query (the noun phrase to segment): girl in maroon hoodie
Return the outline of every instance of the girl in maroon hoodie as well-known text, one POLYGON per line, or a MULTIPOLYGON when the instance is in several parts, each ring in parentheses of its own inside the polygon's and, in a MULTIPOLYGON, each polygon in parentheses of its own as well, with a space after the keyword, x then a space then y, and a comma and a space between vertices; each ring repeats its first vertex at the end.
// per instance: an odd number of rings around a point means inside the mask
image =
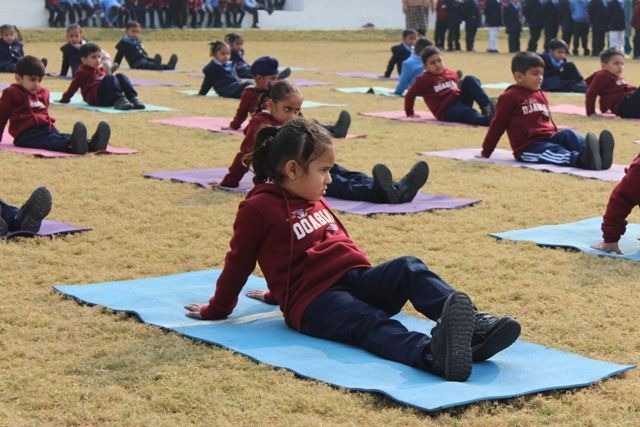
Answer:
POLYGON ((520 325, 510 317, 499 318, 477 312, 466 294, 455 291, 416 257, 401 257, 373 267, 364 252, 350 238, 322 197, 332 180, 330 171, 335 161, 335 151, 328 132, 315 123, 297 117, 280 128, 266 127, 258 133, 254 150, 247 158, 253 165, 255 187, 239 205, 229 251, 214 294, 207 304, 190 304, 186 306, 188 317, 211 320, 222 319, 232 313, 242 288, 258 262, 267 283, 269 291, 251 291, 248 295, 266 302, 279 305, 288 326, 307 335, 352 344, 382 357, 426 370, 452 381, 465 381, 471 373, 472 360, 484 360, 512 344, 520 334, 520 325), (407 301, 426 316, 438 322, 429 335, 407 329, 391 316, 398 314, 407 301))

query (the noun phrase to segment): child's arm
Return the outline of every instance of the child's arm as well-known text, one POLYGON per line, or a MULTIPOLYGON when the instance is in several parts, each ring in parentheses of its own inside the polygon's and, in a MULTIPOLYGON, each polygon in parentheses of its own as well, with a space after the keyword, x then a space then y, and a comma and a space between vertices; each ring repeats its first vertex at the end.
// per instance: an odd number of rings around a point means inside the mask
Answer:
POLYGON ((80 73, 76 73, 76 76, 74 76, 66 92, 64 92, 59 102, 64 103, 69 103, 73 96, 81 86, 81 78, 80 73))
POLYGON ((62 51, 63 55, 61 70, 59 75, 62 77, 66 76, 70 67, 69 59, 68 56, 65 51, 65 47, 63 46, 60 50, 62 51))
POLYGON ((595 75, 586 79, 587 86, 587 90, 585 96, 585 103, 586 115, 590 116, 595 114, 595 103, 598 95, 599 89, 599 78, 595 75))
POLYGON ((6 91, 3 91, 2 95, 0 98, 0 141, 1 143, 4 132, 5 127, 8 121, 11 114, 12 108, 12 102, 10 94, 6 91))
POLYGON ((515 106, 509 98, 502 95, 498 98, 495 113, 491 121, 483 142, 482 147, 481 156, 484 158, 489 158, 497 145, 502 135, 505 131, 509 123, 509 120, 515 108, 515 106))
POLYGON ((229 126, 231 129, 238 130, 246 119, 250 112, 253 103, 252 101, 253 97, 248 87, 242 91, 239 105, 235 115, 229 126))
POLYGON ((410 88, 405 96, 404 107, 406 116, 409 117, 420 117, 415 114, 414 108, 415 100, 416 96, 420 93, 421 85, 421 80, 419 77, 410 88))
POLYGON ((407 88, 409 87, 409 83, 411 78, 411 72, 408 66, 403 66, 399 78, 398 83, 394 91, 394 93, 398 95, 402 95, 407 88))
POLYGON ((198 95, 205 96, 208 92, 213 86, 215 78, 214 74, 213 72, 208 70, 208 67, 203 68, 204 78, 200 89, 198 93, 198 95))
POLYGON ((112 70, 114 66, 115 67, 117 68, 120 65, 124 55, 124 51, 119 47, 122 42, 121 40, 116 46, 116 55, 113 62, 113 65, 112 70))
POLYGON ((390 77, 396 62, 396 56, 395 49, 394 51, 395 46, 392 46, 391 50, 392 54, 391 58, 390 58, 383 76, 388 79, 390 77))

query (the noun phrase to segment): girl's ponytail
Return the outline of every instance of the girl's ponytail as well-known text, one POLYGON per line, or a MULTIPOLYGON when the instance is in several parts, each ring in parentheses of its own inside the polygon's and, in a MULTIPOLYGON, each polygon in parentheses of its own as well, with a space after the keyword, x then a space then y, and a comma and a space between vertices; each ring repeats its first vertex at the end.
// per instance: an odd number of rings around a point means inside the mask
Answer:
POLYGON ((253 181, 255 185, 271 180, 278 180, 280 177, 280 172, 276 170, 272 164, 270 157, 272 143, 278 133, 279 127, 268 126, 259 130, 255 139, 253 151, 243 157, 243 164, 248 165, 254 174, 253 181))
POLYGON ((209 43, 210 49, 210 56, 212 57, 221 49, 225 46, 227 45, 227 43, 223 41, 217 40, 209 43))

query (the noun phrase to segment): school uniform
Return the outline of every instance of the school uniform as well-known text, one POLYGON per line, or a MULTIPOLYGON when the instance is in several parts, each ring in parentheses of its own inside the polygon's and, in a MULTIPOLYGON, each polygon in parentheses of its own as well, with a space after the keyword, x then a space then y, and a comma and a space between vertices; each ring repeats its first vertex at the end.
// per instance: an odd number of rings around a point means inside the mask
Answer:
POLYGON ((548 92, 565 92, 586 93, 586 87, 582 77, 574 63, 565 61, 567 59, 559 60, 555 59, 550 51, 546 51, 540 55, 545 64, 544 71, 544 78, 541 87, 542 90, 548 92))
POLYGON ((235 71, 237 76, 241 78, 252 79, 254 77, 251 71, 251 66, 245 61, 244 56, 244 50, 242 49, 239 51, 231 51, 231 61, 233 62, 235 71))
POLYGON ((605 38, 608 26, 607 21, 607 9, 605 5, 605 0, 591 0, 588 9, 589 19, 591 23, 592 31, 592 46, 591 55, 597 57, 601 53, 605 46, 605 38))
POLYGON ((621 236, 625 233, 627 223, 626 219, 633 208, 640 205, 640 154, 632 162, 629 167, 625 169, 625 175, 613 190, 609 198, 601 227, 604 242, 609 243, 619 242, 621 236))
POLYGON ((489 31, 487 52, 498 53, 498 47, 497 43, 499 27, 502 27, 502 5, 500 0, 486 0, 484 11, 485 17, 485 23, 489 31))
POLYGON ((424 72, 424 65, 421 57, 417 53, 412 53, 410 57, 403 62, 402 69, 397 85, 394 91, 395 95, 403 95, 408 88, 412 86, 418 76, 424 72))
POLYGON ((508 36, 509 53, 520 52, 520 36, 522 29, 522 24, 520 18, 520 4, 511 2, 503 7, 503 16, 506 32, 508 36))
POLYGON ((474 44, 477 30, 480 24, 481 19, 479 6, 476 0, 463 0, 462 6, 463 10, 463 15, 465 23, 465 33, 466 51, 474 51, 474 44))
MULTIPOLYGON (((66 76, 70 68, 72 77, 77 69, 81 64, 81 58, 80 53, 79 46, 75 46, 69 43, 67 43, 60 47, 60 52, 61 50, 63 56, 60 74, 60 76, 66 76)), ((85 44, 84 40, 81 44, 85 44)))
POLYGON ((97 68, 81 65, 76 71, 68 89, 63 93, 61 102, 68 103, 79 88, 84 101, 90 105, 99 106, 113 106, 115 101, 123 97, 130 99, 137 97, 137 93, 126 75, 120 73, 113 75, 107 75, 105 68, 101 66, 97 68))
POLYGON ((546 50, 550 41, 557 37, 560 22, 559 7, 559 0, 542 0, 543 10, 542 10, 544 26, 544 49, 546 50))
POLYGON ((447 47, 449 51, 456 50, 456 51, 461 50, 460 43, 460 28, 463 18, 463 11, 462 0, 447 0, 447 28, 448 32, 447 37, 447 47))
POLYGON ((247 118, 248 116, 252 116, 258 112, 257 109, 259 103, 260 97, 264 95, 267 91, 258 89, 254 86, 246 86, 242 92, 239 105, 235 115, 229 126, 231 129, 238 130, 247 118))
POLYGON ((589 0, 569 0, 571 16, 573 21, 573 54, 577 56, 580 43, 582 44, 583 51, 585 56, 590 54, 590 51, 588 47, 589 21, 588 9, 589 5, 589 0))
POLYGON ((562 33, 561 39, 569 46, 571 45, 571 39, 573 35, 574 27, 569 0, 559 0, 558 6, 559 22, 562 33))
POLYGON ((445 37, 447 30, 447 0, 437 0, 436 7, 436 18, 434 40, 435 46, 441 49, 444 49, 445 41, 445 37))
POLYGON ((525 0, 523 7, 523 15, 528 23, 530 35, 527 47, 527 51, 533 52, 537 52, 538 42, 544 26, 543 6, 540 0, 525 0))
POLYGON ((199 95, 206 95, 209 90, 213 87, 215 91, 219 96, 224 97, 240 99, 243 90, 252 83, 248 82, 243 82, 235 75, 234 64, 230 61, 225 64, 221 63, 215 59, 211 59, 213 60, 203 68, 204 78, 203 82, 199 91, 199 95))
POLYGON ((14 73, 15 67, 18 61, 24 56, 23 43, 16 38, 12 42, 8 44, 0 38, 0 72, 14 73))
POLYGON ((585 99, 586 114, 590 115, 595 113, 595 101, 598 96, 600 97, 599 106, 602 113, 609 111, 623 118, 640 118, 640 91, 634 86, 627 83, 621 76, 617 76, 605 70, 601 70, 594 73, 586 79, 587 88, 585 99))
POLYGON ((625 42, 624 38, 625 24, 625 15, 623 6, 621 1, 617 0, 608 0, 606 4, 607 20, 607 26, 609 42, 609 47, 616 48, 621 52, 625 53, 625 42))
POLYGON ((384 77, 389 78, 391 75, 394 67, 396 67, 398 75, 400 75, 402 70, 402 62, 409 58, 413 51, 412 47, 404 43, 400 43, 391 47, 392 56, 389 60, 386 68, 384 73, 384 77))
MULTIPOLYGON (((158 69, 153 58, 151 58, 143 47, 142 42, 138 39, 132 39, 125 36, 117 43, 116 47, 117 51, 114 63, 121 64, 123 57, 125 58, 132 69, 158 69)), ((170 67, 166 64, 160 64, 160 69, 170 69, 170 67)))

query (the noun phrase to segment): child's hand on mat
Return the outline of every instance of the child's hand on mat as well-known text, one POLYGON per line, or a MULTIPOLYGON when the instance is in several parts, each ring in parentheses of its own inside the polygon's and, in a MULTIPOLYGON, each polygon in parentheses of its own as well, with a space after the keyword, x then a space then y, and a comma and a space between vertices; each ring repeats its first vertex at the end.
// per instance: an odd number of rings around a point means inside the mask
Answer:
POLYGON ((193 303, 185 306, 184 307, 187 311, 188 312, 184 314, 188 317, 198 319, 202 319, 200 312, 200 308, 206 306, 206 304, 201 304, 193 303))
POLYGON ((599 250, 610 253, 613 252, 622 255, 623 253, 620 249, 618 243, 619 242, 613 242, 609 243, 605 242, 601 242, 599 243, 591 246, 591 248, 599 250))
POLYGON ((210 188, 213 188, 220 187, 220 181, 212 181, 209 185, 210 188))
POLYGON ((259 300, 263 302, 267 302, 265 300, 265 295, 268 291, 260 290, 249 290, 246 294, 247 297, 259 300))

